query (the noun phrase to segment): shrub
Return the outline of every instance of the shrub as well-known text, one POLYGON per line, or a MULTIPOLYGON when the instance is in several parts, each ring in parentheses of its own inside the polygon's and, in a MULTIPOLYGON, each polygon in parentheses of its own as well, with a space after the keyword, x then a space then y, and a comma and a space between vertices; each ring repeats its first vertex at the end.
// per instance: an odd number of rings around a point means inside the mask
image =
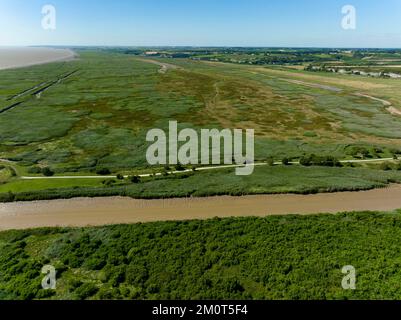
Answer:
POLYGON ((91 283, 84 283, 74 291, 74 292, 78 299, 83 300, 87 299, 96 294, 98 290, 98 289, 95 284, 91 283))
POLYGON ((9 191, 8 193, 2 195, 2 196, 1 200, 5 202, 13 202, 15 199, 15 194, 13 192, 9 191))
POLYGON ((184 171, 185 169, 185 168, 182 164, 178 163, 175 167, 176 171, 184 171))
POLYGON ((16 171, 13 167, 9 167, 9 172, 10 170, 11 177, 16 177, 17 176, 17 172, 16 171))
POLYGON ((30 174, 40 174, 42 172, 41 168, 37 167, 31 167, 26 171, 30 174))
POLYGON ((126 267, 125 265, 122 265, 118 266, 113 269, 113 273, 110 277, 109 279, 109 283, 114 287, 116 287, 118 286, 125 281, 126 277, 126 267))
POLYGON ((43 167, 41 171, 43 175, 49 177, 54 175, 54 172, 48 167, 43 167))
POLYGON ((271 157, 267 159, 267 164, 270 166, 274 166, 274 159, 271 157))
POLYGON ((330 156, 318 156, 313 154, 308 156, 303 156, 300 160, 300 164, 304 166, 318 166, 337 167, 341 167, 342 165, 339 160, 334 157, 330 156))
POLYGON ((131 176, 130 179, 131 182, 135 184, 139 183, 141 182, 141 178, 138 176, 131 176))
POLYGON ((107 175, 111 174, 111 171, 107 168, 101 168, 97 170, 96 173, 96 174, 101 175, 107 175))
POLYGON ((369 151, 367 148, 359 146, 353 146, 347 153, 355 158, 363 158, 363 159, 367 158, 371 158, 371 156, 369 151))
POLYGON ((301 156, 300 163, 303 166, 311 166, 311 161, 309 157, 303 156, 302 158, 301 156))
POLYGON ((54 290, 44 290, 42 289, 41 291, 40 289, 36 295, 36 299, 48 299, 55 295, 56 293, 56 291, 54 290))
POLYGON ((392 169, 389 163, 387 162, 385 162, 381 164, 380 167, 381 170, 388 171, 392 170, 392 169))
POLYGON ((113 186, 116 182, 117 181, 110 179, 112 180, 106 180, 102 181, 103 184, 108 187, 113 186))
POLYGON ((90 270, 101 270, 106 264, 106 260, 100 257, 91 257, 85 261, 85 266, 90 270))

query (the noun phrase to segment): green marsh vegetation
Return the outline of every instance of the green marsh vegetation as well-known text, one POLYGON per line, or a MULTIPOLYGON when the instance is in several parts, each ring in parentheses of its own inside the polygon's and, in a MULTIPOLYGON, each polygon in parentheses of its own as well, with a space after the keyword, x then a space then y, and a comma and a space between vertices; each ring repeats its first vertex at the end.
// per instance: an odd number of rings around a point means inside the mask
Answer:
MULTIPOLYGON (((401 105, 400 82, 393 79, 367 79, 350 82, 349 77, 322 73, 317 75, 305 71, 235 64, 223 64, 179 58, 151 58, 179 66, 164 73, 159 73, 160 66, 137 59, 136 55, 119 52, 81 50, 79 60, 0 72, 0 106, 5 107, 15 101, 23 103, 0 115, 0 158, 12 160, 20 175, 44 176, 52 173, 56 175, 93 175, 104 172, 134 176, 144 172, 162 172, 163 168, 148 167, 145 157, 147 146, 145 134, 151 128, 167 129, 169 120, 178 120, 181 128, 254 128, 256 135, 256 161, 280 160, 284 158, 298 160, 311 154, 339 159, 360 159, 360 153, 351 151, 357 147, 367 149, 362 157, 391 157, 401 149, 399 143, 401 118, 387 112, 381 102, 352 95, 356 90, 362 91, 366 85, 371 95, 380 92, 383 98, 390 96, 395 107, 401 105), (293 77, 307 77, 305 81, 318 82, 322 79, 340 86, 344 91, 335 92, 288 82, 293 77), (50 87, 39 96, 28 94, 18 95, 34 87, 75 71, 72 75, 50 87)), ((29 192, 29 184, 36 190, 75 188, 81 191, 88 187, 105 187, 100 181, 23 181, 15 177, 3 178, 0 192, 29 192)), ((296 180, 288 177, 298 169, 283 171, 275 168, 285 183, 296 180)), ((214 171, 210 174, 211 186, 224 174, 214 171)), ((273 179, 262 169, 255 181, 273 179)), ((196 194, 197 184, 187 185, 185 194, 196 194)), ((276 187, 246 186, 252 190, 276 190, 276 187)), ((288 184, 277 189, 300 191, 300 187, 288 184)), ((217 188, 215 193, 237 191, 229 187, 217 188)), ((309 189, 325 187, 323 182, 311 185, 309 189)), ((322 55, 317 52, 303 53, 309 56, 322 55)), ((120 187, 122 181, 118 181, 110 187, 120 187)), ((356 175, 365 170, 355 170, 356 175)))
POLYGON ((371 168, 351 167, 321 167, 292 165, 288 166, 264 166, 256 167, 254 175, 246 176, 236 176, 233 169, 225 169, 213 171, 199 171, 145 178, 139 179, 136 175, 124 180, 114 179, 103 179, 16 180, 7 184, 0 185, 0 202, 39 200, 48 200, 60 198, 66 199, 83 196, 93 197, 106 196, 126 196, 147 199, 182 197, 200 197, 226 195, 240 196, 244 195, 289 193, 308 194, 322 192, 353 191, 384 187, 391 183, 401 183, 401 171, 396 170, 396 164, 392 164, 394 170, 382 170, 378 164, 371 168), (11 198, 9 192, 13 193, 11 198))

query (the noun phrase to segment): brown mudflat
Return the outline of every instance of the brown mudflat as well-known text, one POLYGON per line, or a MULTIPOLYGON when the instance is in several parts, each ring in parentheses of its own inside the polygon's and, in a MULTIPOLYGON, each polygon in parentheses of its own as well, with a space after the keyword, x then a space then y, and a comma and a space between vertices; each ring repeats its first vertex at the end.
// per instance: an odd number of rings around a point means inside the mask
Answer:
POLYGON ((10 48, 0 48, 0 70, 18 68, 49 63, 59 61, 68 61, 74 59, 75 53, 68 49, 62 49, 30 47, 15 48, 9 47, 10 48))
POLYGON ((390 211, 401 207, 401 185, 392 185, 387 188, 367 191, 333 193, 310 195, 292 195, 294 194, 233 197, 226 196, 220 197, 196 198, 158 200, 137 200, 129 198, 114 197, 104 198, 80 198, 68 200, 57 200, 0 204, 0 230, 58 226, 95 226, 112 224, 146 222, 176 220, 205 219, 216 217, 258 216, 296 214, 332 213, 347 211, 361 211, 365 210, 390 211))

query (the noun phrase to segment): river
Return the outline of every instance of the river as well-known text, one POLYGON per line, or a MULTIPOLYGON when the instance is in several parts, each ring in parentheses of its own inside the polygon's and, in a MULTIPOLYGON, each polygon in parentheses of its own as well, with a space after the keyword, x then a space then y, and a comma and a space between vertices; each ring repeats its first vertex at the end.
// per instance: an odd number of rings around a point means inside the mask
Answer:
POLYGON ((306 195, 285 194, 281 195, 262 195, 238 197, 223 196, 219 197, 173 199, 159 200, 141 200, 117 197, 99 198, 79 198, 67 200, 60 200, 10 203, 0 204, 0 230, 15 229, 22 229, 38 227, 71 226, 77 227, 88 226, 96 226, 110 224, 147 222, 177 220, 204 219, 219 217, 258 216, 296 214, 334 213, 346 211, 361 211, 366 210, 389 211, 401 208, 401 185, 394 184, 387 188, 356 192, 347 192, 306 195))

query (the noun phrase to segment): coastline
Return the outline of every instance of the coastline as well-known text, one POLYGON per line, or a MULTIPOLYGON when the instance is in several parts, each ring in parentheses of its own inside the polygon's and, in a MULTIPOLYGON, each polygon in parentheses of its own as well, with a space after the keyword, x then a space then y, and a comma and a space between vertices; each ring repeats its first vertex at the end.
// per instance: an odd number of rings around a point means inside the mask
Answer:
POLYGON ((47 64, 57 62, 71 61, 76 59, 79 55, 70 49, 60 49, 41 47, 22 47, 18 48, 10 47, 0 47, 0 71, 17 69, 34 66, 47 64))

